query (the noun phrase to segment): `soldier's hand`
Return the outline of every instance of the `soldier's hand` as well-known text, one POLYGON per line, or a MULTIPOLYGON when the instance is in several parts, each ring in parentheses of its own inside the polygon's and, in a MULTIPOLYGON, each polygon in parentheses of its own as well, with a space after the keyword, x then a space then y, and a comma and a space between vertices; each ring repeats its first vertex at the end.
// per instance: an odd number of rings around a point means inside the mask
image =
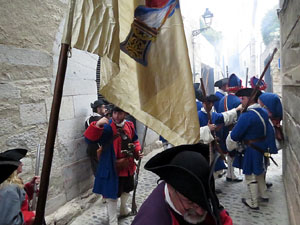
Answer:
POLYGON ((136 153, 135 154, 135 159, 138 160, 142 158, 143 158, 144 154, 139 151, 136 153))
POLYGON ((235 108, 237 112, 238 111, 242 111, 243 109, 243 107, 241 103, 239 106, 235 108))
POLYGON ((96 125, 97 127, 101 127, 105 124, 109 124, 109 122, 108 118, 104 117, 101 118, 101 119, 97 121, 96 125))
POLYGON ((215 130, 217 126, 214 124, 208 124, 209 129, 212 131, 214 131, 215 130))

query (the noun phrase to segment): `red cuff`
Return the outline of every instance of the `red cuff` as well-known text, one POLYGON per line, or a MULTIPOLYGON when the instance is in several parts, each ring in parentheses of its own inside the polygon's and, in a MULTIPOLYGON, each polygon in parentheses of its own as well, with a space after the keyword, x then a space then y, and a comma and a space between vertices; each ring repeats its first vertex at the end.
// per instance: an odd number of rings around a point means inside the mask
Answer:
POLYGON ((35 218, 35 213, 32 211, 22 211, 23 216, 24 220, 24 225, 31 224, 31 221, 34 216, 35 218))
POLYGON ((91 141, 95 141, 99 140, 103 132, 104 127, 99 128, 99 127, 96 126, 96 121, 92 122, 85 132, 84 135, 87 139, 91 141))
POLYGON ((35 185, 31 184, 31 182, 29 182, 25 184, 24 187, 25 190, 28 196, 28 197, 30 201, 33 197, 34 191, 34 186, 35 185))
POLYGON ((225 209, 220 212, 220 217, 223 225, 233 225, 233 222, 227 211, 225 209))

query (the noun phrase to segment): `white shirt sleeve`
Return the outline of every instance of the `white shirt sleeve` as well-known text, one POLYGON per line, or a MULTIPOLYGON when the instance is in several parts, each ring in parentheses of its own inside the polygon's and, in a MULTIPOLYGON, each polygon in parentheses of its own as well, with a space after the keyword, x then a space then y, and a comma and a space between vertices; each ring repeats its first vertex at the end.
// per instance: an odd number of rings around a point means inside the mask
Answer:
POLYGON ((238 146, 237 142, 231 139, 231 130, 230 133, 228 135, 226 139, 226 146, 229 152, 230 151, 231 151, 238 148, 238 146))
POLYGON ((211 143, 214 139, 208 126, 203 126, 205 127, 200 127, 200 142, 206 144, 207 144, 211 143))
POLYGON ((237 120, 237 112, 235 108, 228 111, 224 112, 222 112, 224 118, 224 122, 225 126, 227 126, 233 123, 237 120))

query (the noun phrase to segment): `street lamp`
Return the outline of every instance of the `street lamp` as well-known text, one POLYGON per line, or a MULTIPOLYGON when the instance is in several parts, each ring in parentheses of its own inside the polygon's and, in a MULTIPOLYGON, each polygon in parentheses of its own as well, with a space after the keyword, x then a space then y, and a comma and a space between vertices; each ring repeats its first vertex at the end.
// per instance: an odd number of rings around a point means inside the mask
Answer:
POLYGON ((212 21, 213 15, 207 7, 203 15, 202 16, 204 20, 205 25, 206 27, 195 30, 192 31, 192 35, 193 59, 193 80, 195 84, 195 75, 196 77, 195 70, 195 55, 194 51, 195 47, 194 48, 195 43, 194 41, 194 37, 198 35, 204 31, 210 28, 212 21))
POLYGON ((213 15, 207 7, 205 11, 205 12, 202 16, 204 20, 206 26, 209 27, 211 26, 213 15))
POLYGON ((204 20, 204 22, 206 27, 195 30, 192 31, 192 36, 196 36, 198 35, 202 32, 210 28, 212 21, 213 15, 207 7, 203 15, 202 16, 204 20))

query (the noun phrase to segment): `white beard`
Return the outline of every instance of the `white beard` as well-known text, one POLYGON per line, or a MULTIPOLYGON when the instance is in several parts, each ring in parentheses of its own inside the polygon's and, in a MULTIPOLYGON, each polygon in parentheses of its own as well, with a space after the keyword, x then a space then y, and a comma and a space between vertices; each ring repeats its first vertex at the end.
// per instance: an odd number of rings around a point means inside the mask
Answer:
POLYGON ((185 212, 183 216, 184 220, 188 222, 188 223, 195 224, 203 222, 205 220, 207 213, 206 211, 202 216, 196 213, 197 212, 193 209, 190 209, 186 212, 185 212))

